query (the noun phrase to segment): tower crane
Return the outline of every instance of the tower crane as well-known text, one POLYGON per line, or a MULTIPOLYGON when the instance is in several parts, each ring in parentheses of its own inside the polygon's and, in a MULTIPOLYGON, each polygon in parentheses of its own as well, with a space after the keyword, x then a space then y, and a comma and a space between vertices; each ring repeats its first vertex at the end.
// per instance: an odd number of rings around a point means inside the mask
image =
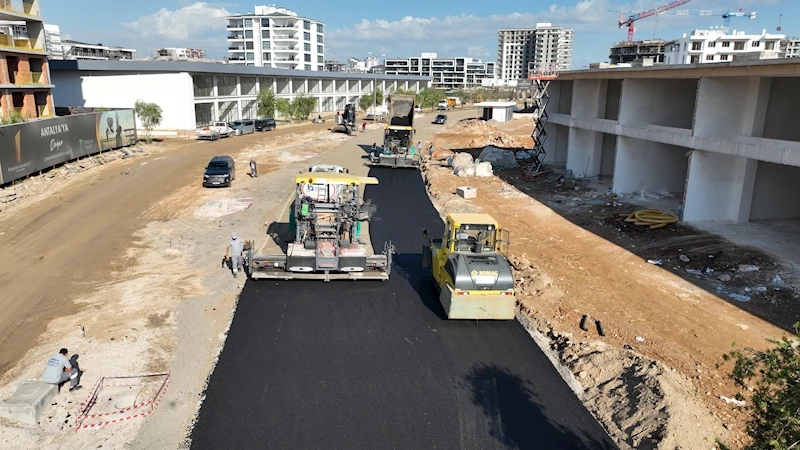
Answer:
POLYGON ((724 10, 681 10, 666 12, 664 14, 684 16, 717 16, 724 19, 724 31, 727 33, 730 27, 730 22, 733 17, 742 18, 756 19, 757 15, 757 12, 744 12, 741 7, 738 11, 724 10))
POLYGON ((634 22, 641 19, 662 13, 666 11, 687 3, 692 0, 676 0, 669 3, 653 9, 636 13, 631 15, 624 20, 620 20, 618 24, 620 29, 624 26, 628 26, 628 42, 632 42, 634 33, 634 22))

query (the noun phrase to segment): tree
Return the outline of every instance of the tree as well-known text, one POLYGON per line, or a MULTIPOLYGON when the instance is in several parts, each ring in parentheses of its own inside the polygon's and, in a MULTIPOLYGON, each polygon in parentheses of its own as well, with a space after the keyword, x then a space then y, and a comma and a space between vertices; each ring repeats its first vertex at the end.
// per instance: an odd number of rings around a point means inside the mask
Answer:
POLYGON ((305 95, 299 95, 291 102, 291 111, 293 116, 301 120, 306 120, 313 111, 317 104, 317 98, 305 95))
POLYGON ((378 89, 374 91, 372 95, 374 100, 377 105, 382 105, 384 101, 384 92, 380 89, 378 89))
POLYGON ((257 113, 259 118, 274 118, 276 107, 276 96, 271 86, 267 88, 261 88, 257 98, 257 113))
POLYGON ((360 109, 366 112, 368 109, 374 105, 374 96, 371 94, 364 94, 359 100, 359 105, 360 109))
MULTIPOLYGON (((753 449, 781 449, 800 448, 800 322, 794 324, 796 337, 792 339, 784 336, 779 340, 770 339, 766 340, 774 347, 761 351, 756 351, 750 348, 735 350, 723 356, 724 361, 733 361, 734 365, 730 376, 739 387, 753 389, 753 394, 747 406, 752 414, 747 426, 747 432, 753 440, 753 449)), ((743 399, 740 393, 736 395, 739 400, 743 399)))
POLYGON ((20 112, 15 111, 7 118, 0 118, 0 125, 9 125, 14 124, 21 123, 27 120, 27 116, 19 113, 20 112))
POLYGON ((152 140, 152 130, 162 122, 162 108, 155 103, 148 103, 141 100, 136 100, 134 107, 134 112, 139 119, 145 131, 145 141, 149 144, 152 140))
POLYGON ((275 108, 278 113, 285 119, 290 119, 292 108, 291 103, 288 99, 284 98, 278 98, 275 103, 275 108))

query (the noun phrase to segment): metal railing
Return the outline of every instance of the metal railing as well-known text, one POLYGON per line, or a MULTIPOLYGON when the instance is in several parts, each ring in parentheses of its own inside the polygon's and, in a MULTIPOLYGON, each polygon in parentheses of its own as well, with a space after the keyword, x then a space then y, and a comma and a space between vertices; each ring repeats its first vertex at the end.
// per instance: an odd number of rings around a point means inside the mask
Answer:
POLYGON ((18 35, 14 35, 0 34, 0 47, 4 48, 8 48, 24 50, 31 50, 44 51, 44 48, 35 47, 32 40, 26 37, 18 35))
POLYGON ((295 51, 299 50, 295 47, 285 46, 273 46, 272 49, 276 51, 284 51, 288 50, 295 51))
POLYGON ((13 84, 21 85, 24 84, 44 84, 44 77, 42 72, 26 72, 14 71, 14 80, 13 84))
POLYGON ((273 39, 299 39, 295 36, 285 35, 277 35, 277 34, 273 36, 273 39))
POLYGON ((244 35, 228 35, 228 39, 242 40, 244 39, 244 35))

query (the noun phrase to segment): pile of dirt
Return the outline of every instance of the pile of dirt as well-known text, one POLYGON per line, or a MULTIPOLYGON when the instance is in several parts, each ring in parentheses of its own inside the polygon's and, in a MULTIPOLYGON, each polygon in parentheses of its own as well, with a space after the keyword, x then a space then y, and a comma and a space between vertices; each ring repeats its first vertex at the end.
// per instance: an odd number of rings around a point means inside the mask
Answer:
MULTIPOLYGON (((442 134, 452 137, 447 141, 451 144, 447 148, 482 148, 490 145, 502 148, 528 148, 532 146, 532 139, 528 136, 515 136, 504 131, 489 122, 477 119, 463 120, 446 129, 442 134)), ((530 128, 530 124, 525 128, 530 128)))

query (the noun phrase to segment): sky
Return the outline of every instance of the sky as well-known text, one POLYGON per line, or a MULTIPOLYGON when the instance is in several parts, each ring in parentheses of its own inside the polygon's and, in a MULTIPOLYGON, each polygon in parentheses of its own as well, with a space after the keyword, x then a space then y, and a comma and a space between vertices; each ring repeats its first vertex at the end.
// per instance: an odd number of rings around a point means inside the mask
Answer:
MULTIPOLYGON (((608 10, 645 10, 667 3, 672 0, 493 0, 403 0, 399 1, 327 0, 288 0, 274 5, 294 10, 298 15, 326 23, 325 58, 345 61, 350 57, 364 59, 370 54, 388 57, 409 57, 432 51, 443 57, 465 56, 488 61, 497 60, 497 30, 506 27, 535 27, 536 23, 544 22, 575 29, 572 69, 587 67, 590 63, 607 61, 610 46, 627 39, 627 29, 617 27, 619 13, 608 10)), ((151 57, 154 49, 162 47, 190 47, 206 49, 210 58, 221 58, 227 55, 225 15, 252 12, 254 4, 271 4, 266 2, 202 2, 185 0, 169 1, 160 0, 112 1, 82 0, 78 8, 72 0, 39 0, 45 22, 59 25, 63 37, 84 42, 136 48, 138 57, 151 57)), ((675 9, 682 10, 742 10, 758 13, 756 19, 732 18, 731 28, 757 34, 764 30, 775 34, 780 19, 783 33, 789 36, 800 36, 800 0, 693 0, 675 9)), ((723 25, 722 18, 672 14, 646 18, 636 22, 635 39, 663 38, 668 40, 678 38, 694 29, 703 29, 723 25)))

